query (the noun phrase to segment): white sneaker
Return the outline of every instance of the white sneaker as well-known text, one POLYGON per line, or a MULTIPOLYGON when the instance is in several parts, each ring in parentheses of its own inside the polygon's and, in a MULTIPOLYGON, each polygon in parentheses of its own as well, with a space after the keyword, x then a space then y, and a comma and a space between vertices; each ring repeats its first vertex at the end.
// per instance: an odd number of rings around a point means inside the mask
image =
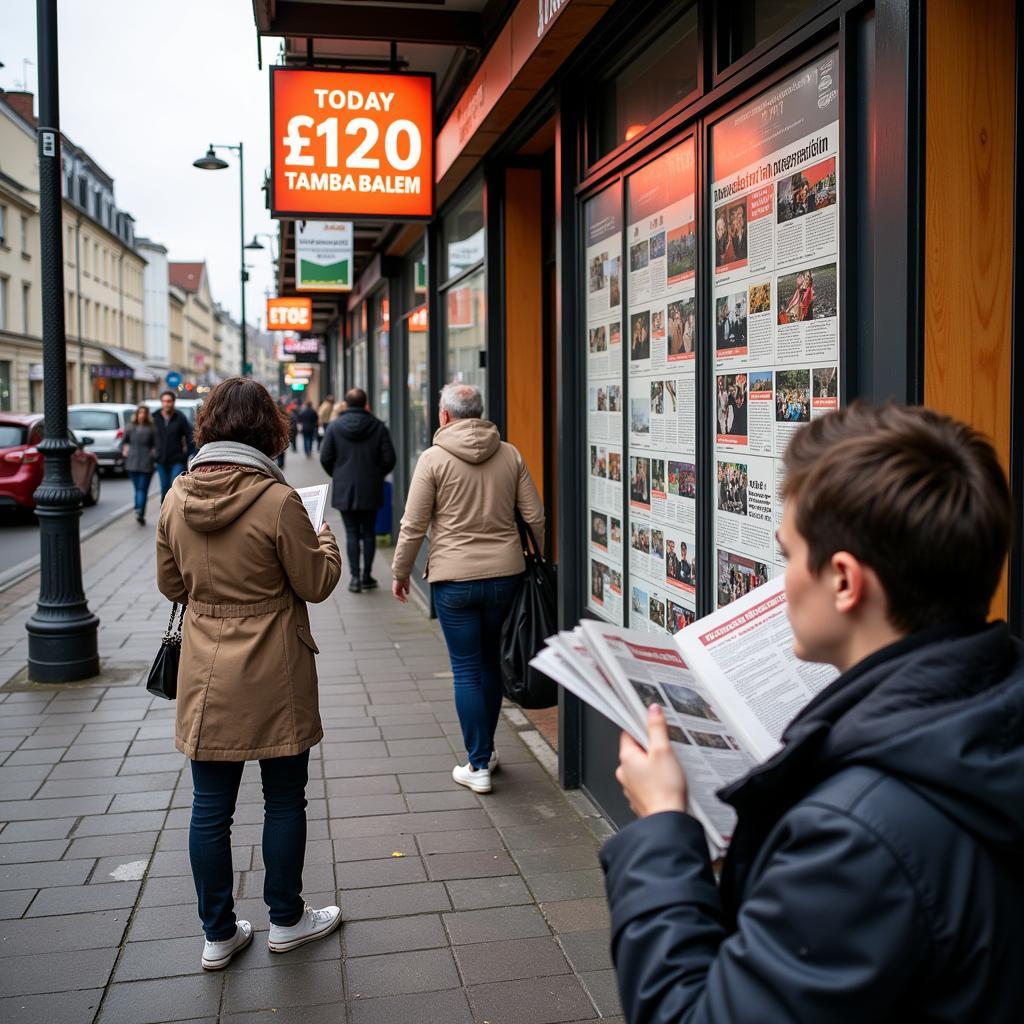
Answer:
POLYGON ((488 770, 492 772, 496 771, 500 765, 498 752, 493 749, 488 764, 488 770))
POLYGON ((453 780, 477 793, 491 793, 491 773, 489 768, 481 769, 474 769, 470 763, 464 766, 458 764, 453 768, 452 773, 453 780))
POLYGON ((210 971, 214 971, 222 969, 228 965, 235 954, 248 946, 252 940, 253 932, 251 922, 244 920, 236 920, 236 933, 232 938, 220 941, 205 941, 202 957, 202 969, 210 971))
POLYGON ((316 910, 306 904, 301 919, 295 925, 288 927, 271 924, 268 941, 269 951, 277 953, 287 952, 309 942, 323 938, 332 933, 342 923, 341 910, 335 905, 316 910))

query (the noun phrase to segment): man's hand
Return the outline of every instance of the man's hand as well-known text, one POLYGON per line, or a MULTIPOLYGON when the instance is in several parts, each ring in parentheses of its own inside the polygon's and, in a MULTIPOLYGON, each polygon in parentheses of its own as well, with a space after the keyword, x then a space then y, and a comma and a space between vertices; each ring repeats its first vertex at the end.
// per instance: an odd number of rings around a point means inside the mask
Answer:
POLYGON ((410 588, 410 579, 407 577, 401 580, 397 579, 393 580, 392 587, 392 593, 397 600, 402 603, 406 603, 408 599, 408 595, 410 588))
POLYGON ((686 780, 684 771, 670 745, 664 712, 660 706, 654 705, 648 709, 648 725, 649 747, 647 752, 629 735, 623 731, 620 741, 620 763, 615 774, 632 809, 641 818, 664 811, 686 811, 686 780))
POLYGON ((325 520, 322 524, 319 531, 322 535, 324 533, 331 534, 332 532, 328 522, 325 520))

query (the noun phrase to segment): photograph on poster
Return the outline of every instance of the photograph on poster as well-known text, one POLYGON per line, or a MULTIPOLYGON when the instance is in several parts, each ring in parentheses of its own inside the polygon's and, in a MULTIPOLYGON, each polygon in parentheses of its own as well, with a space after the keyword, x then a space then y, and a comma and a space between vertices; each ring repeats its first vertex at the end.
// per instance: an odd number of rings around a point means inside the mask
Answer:
POLYGON ((674 416, 677 412, 677 403, 678 399, 677 392, 677 384, 675 380, 670 379, 664 381, 665 409, 667 413, 674 416))
POLYGON ((777 221, 781 224, 835 204, 837 200, 836 175, 836 165, 835 156, 797 172, 790 176, 780 179, 778 183, 777 221))
POLYGON ((729 443, 746 444, 748 431, 747 420, 747 374, 723 374, 717 376, 716 393, 716 412, 719 443, 729 443))
POLYGON ((622 457, 621 453, 615 452, 609 452, 607 465, 608 479, 614 482, 621 482, 621 463, 622 457))
POLYGON ((609 344, 614 347, 621 344, 621 326, 619 321, 615 321, 609 325, 608 330, 609 344))
POLYGON ((652 459, 651 478, 651 486, 653 492, 662 496, 667 495, 665 475, 665 460, 658 458, 652 459))
POLYGON ((651 412, 655 415, 664 415, 665 407, 665 381, 661 380, 652 380, 650 383, 650 406, 651 412))
POLYGON ((630 398, 630 428, 632 433, 641 435, 650 434, 650 425, 651 405, 647 397, 630 398))
POLYGON ((650 338, 650 310, 645 310, 638 313, 632 314, 630 318, 630 332, 631 336, 630 349, 630 360, 636 361, 649 359, 651 351, 650 338))
MULTIPOLYGON (((648 601, 648 592, 637 586, 633 586, 631 596, 631 610, 646 617, 648 601)), ((639 690, 644 685, 633 681, 633 685, 639 690)), ((658 692, 652 687, 644 687, 651 690, 656 694, 658 692)))
POLYGON ((620 545, 622 541, 622 529, 620 520, 614 516, 610 518, 610 536, 612 545, 620 545))
POLYGON ((838 399, 838 374, 836 366, 818 368, 812 369, 813 387, 813 395, 815 399, 838 399))
POLYGON ((651 260, 657 259, 663 257, 666 251, 666 238, 664 230, 659 232, 651 236, 649 242, 649 254, 651 260))
POLYGON ((752 315, 771 312, 771 280, 759 283, 751 284, 748 290, 748 313, 752 315))
POLYGON ((666 610, 664 602, 651 595, 649 598, 649 619, 651 623, 663 629, 666 627, 666 610))
POLYGON ((621 385, 617 384, 612 384, 608 386, 608 412, 621 412, 621 385))
POLYGON ((591 445, 590 450, 591 476, 604 479, 608 477, 607 460, 607 450, 604 446, 591 445))
POLYGON ((608 394, 605 386, 589 387, 589 392, 590 400, 589 407, 591 411, 600 412, 608 412, 608 394))
POLYGON ((667 620, 666 627, 671 634, 677 633, 695 621, 695 612, 680 605, 669 599, 667 606, 667 620))
POLYGON ((718 462, 717 467, 718 489, 717 507, 719 511, 745 516, 747 512, 748 471, 746 463, 726 462, 718 462))
POLYGON ((798 270, 778 277, 778 324, 783 325, 837 316, 837 284, 836 264, 798 270))
POLYGON ((631 548, 643 554, 649 554, 651 545, 650 530, 648 527, 639 525, 635 523, 631 523, 631 548))
POLYGON ((634 243, 630 247, 630 271, 633 272, 646 268, 649 264, 649 242, 646 238, 642 240, 634 243))
POLYGON ((773 376, 772 371, 751 371, 749 378, 749 391, 761 393, 771 394, 773 390, 773 376))
POLYGON ((591 354, 606 353, 608 346, 607 329, 604 324, 599 326, 590 328, 589 333, 589 350, 591 354))
POLYGON ((667 283, 673 285, 694 275, 696 242, 695 222, 691 221, 669 231, 667 237, 667 283))
POLYGON ((622 574, 620 570, 609 570, 608 581, 609 591, 614 594, 619 595, 622 591, 622 574))
POLYGON ((591 596, 592 600, 601 605, 604 599, 605 579, 609 567, 595 560, 591 561, 591 596))
POLYGON ((695 586, 694 568, 690 558, 688 546, 685 541, 670 538, 666 538, 665 543, 666 578, 668 582, 689 587, 695 586))
POLYGON ((689 687, 667 682, 660 683, 672 707, 681 714, 716 722, 721 721, 710 705, 700 693, 689 687))
POLYGON ((692 297, 688 299, 675 301, 668 304, 667 311, 668 359, 681 359, 694 354, 695 323, 695 301, 692 297))
POLYGON ((786 369, 775 371, 775 422, 805 423, 810 421, 810 369, 786 369))
POLYGON ((668 461, 668 494, 674 496, 692 499, 696 500, 696 469, 694 464, 672 461, 668 461))
POLYGON ((608 515, 601 513, 592 511, 591 518, 591 543, 596 546, 607 551, 608 539, 608 515))
POLYGON ((607 274, 609 289, 609 307, 614 308, 620 305, 621 299, 620 270, 619 272, 620 257, 616 257, 608 261, 607 270, 607 274))
POLYGON ((722 607, 731 603, 767 581, 769 577, 768 568, 765 563, 730 552, 719 549, 717 553, 717 569, 718 607, 722 607))
POLYGON ((748 244, 746 198, 721 205, 715 211, 715 257, 716 269, 721 270, 740 267, 746 264, 748 244))
POLYGON ((716 299, 716 352, 727 356, 733 350, 741 349, 745 351, 747 346, 747 291, 743 291, 726 296, 721 296, 716 299))
POLYGON ((662 530, 652 527, 650 530, 650 555, 659 559, 663 559, 665 555, 665 543, 664 534, 662 530))
POLYGON ((635 505, 649 508, 651 499, 650 482, 650 459, 646 457, 630 456, 630 501, 635 505))
POLYGON ((593 257, 590 262, 589 267, 589 292, 594 293, 599 292, 607 286, 606 269, 606 265, 609 259, 608 253, 603 253, 593 257))
POLYGON ((665 322, 664 320, 665 314, 664 310, 653 310, 651 316, 651 330, 652 338, 659 339, 665 337, 665 322))

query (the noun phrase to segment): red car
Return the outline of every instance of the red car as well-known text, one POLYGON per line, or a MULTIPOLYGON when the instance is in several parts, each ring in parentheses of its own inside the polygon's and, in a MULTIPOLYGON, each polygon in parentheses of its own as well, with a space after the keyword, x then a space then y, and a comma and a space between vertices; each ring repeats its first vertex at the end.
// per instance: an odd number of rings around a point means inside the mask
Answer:
MULTIPOLYGON (((43 440, 44 421, 42 414, 26 414, 0 413, 0 508, 32 510, 35 506, 33 495, 43 478, 44 470, 43 457, 36 446, 43 440)), ((77 446, 71 457, 71 471, 73 480, 83 493, 83 501, 86 506, 93 506, 98 502, 100 494, 100 479, 96 456, 82 447, 92 440, 86 437, 78 438, 69 429, 69 439, 77 446)))

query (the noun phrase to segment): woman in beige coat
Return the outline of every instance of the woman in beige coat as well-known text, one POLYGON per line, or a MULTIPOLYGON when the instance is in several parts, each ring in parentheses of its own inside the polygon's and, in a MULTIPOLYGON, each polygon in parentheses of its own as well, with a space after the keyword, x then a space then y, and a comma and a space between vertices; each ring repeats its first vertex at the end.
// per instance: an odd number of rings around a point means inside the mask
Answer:
POLYGON ((161 508, 157 537, 158 588, 170 601, 187 602, 177 695, 176 745, 192 762, 194 798, 188 847, 206 940, 201 963, 206 970, 220 969, 252 939, 252 924, 234 918, 230 826, 245 760, 260 760, 265 804, 263 855, 266 871, 264 898, 270 911, 269 949, 280 953, 332 932, 341 921, 337 906, 313 911, 301 898, 301 878, 306 839, 305 800, 309 750, 323 735, 319 713, 314 643, 305 602, 326 600, 340 579, 341 565, 337 543, 326 523, 317 535, 296 492, 286 482, 274 459, 289 443, 289 424, 261 384, 235 377, 215 387, 196 418, 196 443, 200 448, 187 473, 178 477, 161 508))
POLYGON ((405 602, 411 571, 420 546, 429 528, 430 540, 427 574, 452 665, 456 706, 469 763, 453 767, 452 780, 478 793, 491 792, 491 773, 498 765, 493 741, 503 699, 498 644, 502 626, 520 584, 525 562, 516 519, 517 509, 542 548, 544 541, 544 511, 528 469, 517 449, 501 439, 496 425, 482 418, 483 404, 479 390, 469 385, 449 384, 441 391, 440 426, 432 446, 419 458, 410 487, 392 565, 394 595, 405 602))

